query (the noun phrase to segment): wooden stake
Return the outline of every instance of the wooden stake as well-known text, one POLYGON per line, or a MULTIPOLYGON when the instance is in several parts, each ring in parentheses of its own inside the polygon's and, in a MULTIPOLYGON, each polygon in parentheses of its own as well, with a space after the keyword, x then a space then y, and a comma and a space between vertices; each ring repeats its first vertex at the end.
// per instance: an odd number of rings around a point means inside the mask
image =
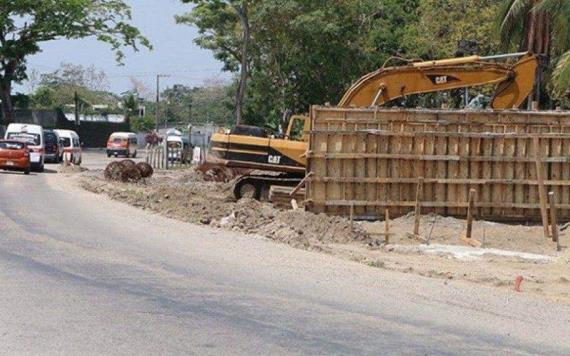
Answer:
POLYGON ((314 173, 313 172, 309 172, 294 189, 290 192, 290 196, 294 196, 305 184, 308 179, 314 175, 314 173))
POLYGON ((544 174, 543 167, 541 159, 541 154, 539 141, 539 137, 535 136, 533 139, 533 143, 535 154, 535 159, 537 175, 539 196, 544 235, 547 238, 549 238, 549 227, 548 223, 547 198, 546 188, 544 182, 544 174))
POLYGON ((421 177, 418 180, 417 190, 416 192, 415 213, 415 218, 413 234, 417 236, 419 236, 419 231, 421 216, 421 200, 423 188, 424 179, 425 178, 421 177))
POLYGON ((555 200, 554 192, 549 192, 548 195, 549 196, 550 210, 551 225, 552 237, 553 241, 557 243, 557 251, 561 251, 560 241, 559 236, 558 230, 557 209, 556 205, 555 200))
POLYGON ((389 209, 385 209, 385 243, 388 244, 389 244, 390 236, 390 216, 389 209))
POLYGON ((468 245, 474 247, 479 248, 483 245, 481 242, 473 238, 472 237, 472 230, 474 214, 474 203, 475 199, 476 191, 475 189, 470 189, 468 199, 467 224, 466 235, 460 239, 468 245))
POLYGON ((472 232, 474 204, 475 197, 476 193, 476 189, 470 189, 469 194, 469 201, 467 215, 467 225, 466 238, 471 239, 472 237, 472 232))
POLYGON ((352 233, 354 231, 353 227, 354 217, 354 204, 351 204, 350 207, 350 227, 352 233))

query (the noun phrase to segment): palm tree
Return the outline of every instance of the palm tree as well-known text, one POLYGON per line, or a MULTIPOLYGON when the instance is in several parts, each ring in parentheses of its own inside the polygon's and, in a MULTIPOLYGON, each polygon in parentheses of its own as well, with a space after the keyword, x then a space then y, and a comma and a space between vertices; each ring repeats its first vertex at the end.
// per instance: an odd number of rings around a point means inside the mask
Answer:
POLYGON ((506 0, 500 15, 500 27, 501 41, 504 46, 512 48, 516 46, 523 51, 529 51, 545 56, 547 63, 554 63, 552 86, 555 96, 564 95, 570 88, 570 40, 570 1, 566 0, 506 0))

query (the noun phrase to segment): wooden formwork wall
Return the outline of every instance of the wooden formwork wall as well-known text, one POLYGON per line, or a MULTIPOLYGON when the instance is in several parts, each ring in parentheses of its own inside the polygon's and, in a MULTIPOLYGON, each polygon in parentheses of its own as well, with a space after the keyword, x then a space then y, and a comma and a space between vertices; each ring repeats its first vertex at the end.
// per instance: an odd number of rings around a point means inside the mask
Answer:
POLYGON ((408 213, 414 208, 418 183, 424 181, 420 201, 424 212, 432 211, 442 215, 466 216, 469 189, 477 190, 475 207, 478 217, 500 221, 539 221, 541 216, 540 194, 553 191, 559 207, 559 218, 564 221, 570 220, 570 114, 551 112, 525 112, 393 110, 372 110, 313 107, 311 112, 312 126, 310 145, 308 153, 308 171, 313 173, 307 183, 307 206, 312 212, 342 215, 348 215, 352 206, 356 216, 373 218, 383 216, 386 207, 396 216, 408 213))

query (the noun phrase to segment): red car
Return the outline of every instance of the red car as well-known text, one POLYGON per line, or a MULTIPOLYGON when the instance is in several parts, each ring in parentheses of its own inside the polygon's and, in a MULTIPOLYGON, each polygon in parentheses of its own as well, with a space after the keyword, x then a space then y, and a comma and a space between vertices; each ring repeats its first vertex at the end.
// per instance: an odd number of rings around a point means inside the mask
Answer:
POLYGON ((13 140, 0 140, 0 169, 6 170, 23 171, 26 175, 30 174, 31 167, 29 150, 26 143, 24 142, 13 140))

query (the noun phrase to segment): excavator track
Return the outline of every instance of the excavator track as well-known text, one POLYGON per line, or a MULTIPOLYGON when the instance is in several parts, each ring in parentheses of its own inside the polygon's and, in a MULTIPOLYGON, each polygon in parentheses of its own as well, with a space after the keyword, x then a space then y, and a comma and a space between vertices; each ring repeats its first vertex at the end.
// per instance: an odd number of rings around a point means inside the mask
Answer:
POLYGON ((236 200, 244 198, 249 198, 259 200, 265 200, 268 198, 269 190, 272 185, 296 187, 302 180, 304 175, 298 174, 283 174, 281 175, 247 175, 239 178, 234 185, 233 193, 236 200))

